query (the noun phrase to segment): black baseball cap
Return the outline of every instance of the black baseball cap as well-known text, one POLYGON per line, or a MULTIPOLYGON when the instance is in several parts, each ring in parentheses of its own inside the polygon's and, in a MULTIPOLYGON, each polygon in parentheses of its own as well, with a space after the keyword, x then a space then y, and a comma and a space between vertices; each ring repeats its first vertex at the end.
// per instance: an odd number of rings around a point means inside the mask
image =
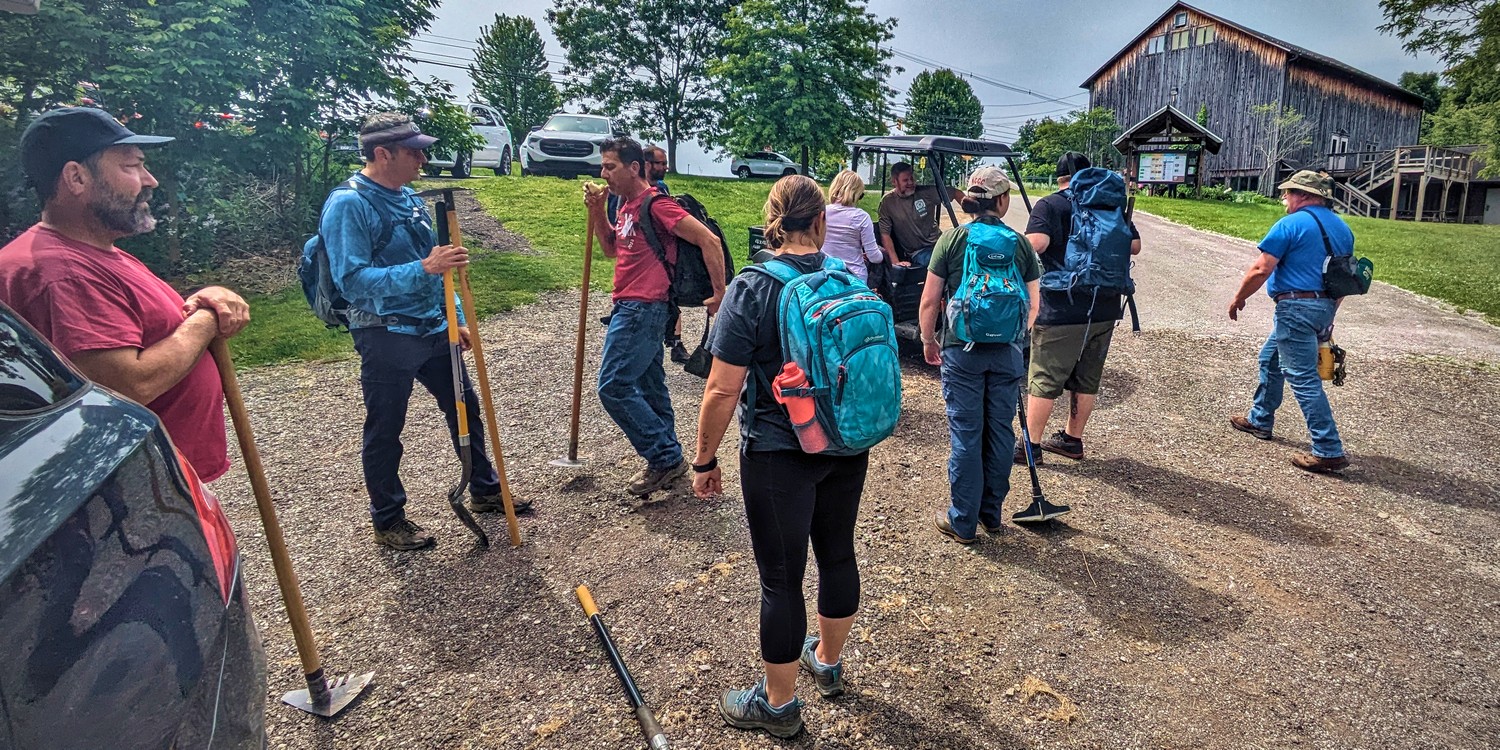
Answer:
POLYGON ((1055 177, 1070 177, 1077 172, 1093 166, 1086 155, 1073 151, 1068 151, 1061 156, 1057 164, 1055 177))
POLYGON ((173 141, 172 137, 136 134, 118 122, 113 116, 101 109, 89 107, 65 107, 45 112, 35 118, 23 132, 19 145, 24 173, 34 186, 48 185, 55 181, 68 162, 82 161, 107 148, 119 145, 153 146, 173 141))

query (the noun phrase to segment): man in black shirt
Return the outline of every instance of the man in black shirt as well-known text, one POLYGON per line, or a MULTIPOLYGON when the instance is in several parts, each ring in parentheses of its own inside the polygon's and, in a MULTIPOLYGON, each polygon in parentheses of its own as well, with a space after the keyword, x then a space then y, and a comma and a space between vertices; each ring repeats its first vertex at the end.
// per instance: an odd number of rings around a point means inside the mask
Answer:
MULTIPOLYGON (((1034 456, 1037 448, 1076 460, 1083 458, 1083 430, 1095 404, 1115 322, 1121 317, 1122 303, 1119 293, 1080 288, 1068 292, 1041 290, 1041 309, 1033 332, 1028 388, 1028 429, 1032 435, 1043 435, 1057 397, 1065 390, 1072 392, 1067 426, 1032 447, 1034 456)), ((1032 210, 1025 234, 1042 261, 1044 272, 1063 268, 1073 218, 1068 185, 1073 174, 1092 165, 1085 155, 1068 151, 1059 160, 1056 173, 1060 190, 1037 201, 1032 210)), ((1130 222, 1132 256, 1141 250, 1140 234, 1130 222)), ((1025 463, 1024 446, 1017 446, 1015 462, 1025 463)))

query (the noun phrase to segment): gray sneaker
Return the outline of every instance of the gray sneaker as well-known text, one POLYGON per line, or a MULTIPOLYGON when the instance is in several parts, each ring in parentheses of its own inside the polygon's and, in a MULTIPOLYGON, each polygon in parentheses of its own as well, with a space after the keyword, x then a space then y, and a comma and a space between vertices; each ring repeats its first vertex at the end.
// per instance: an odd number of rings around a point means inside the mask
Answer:
POLYGON ((735 728, 752 730, 763 729, 779 739, 792 738, 804 728, 800 712, 802 701, 796 698, 788 705, 778 710, 771 707, 766 696, 765 683, 762 679, 749 689, 726 691, 721 698, 719 710, 726 723, 735 728))
POLYGON ((684 460, 680 460, 677 465, 664 469, 647 469, 633 476, 628 487, 629 494, 639 496, 645 496, 669 484, 673 480, 687 473, 691 466, 684 460))
POLYGON ((804 643, 804 647, 800 660, 801 665, 813 676, 818 691, 825 699, 835 697, 843 693, 844 689, 842 677, 842 659, 837 663, 830 666, 823 665, 816 659, 816 649, 820 641, 819 636, 807 636, 804 643))
POLYGON ((403 518, 391 527, 385 530, 375 529, 374 538, 377 543, 400 551, 407 551, 428 548, 435 544, 434 538, 413 522, 403 518))

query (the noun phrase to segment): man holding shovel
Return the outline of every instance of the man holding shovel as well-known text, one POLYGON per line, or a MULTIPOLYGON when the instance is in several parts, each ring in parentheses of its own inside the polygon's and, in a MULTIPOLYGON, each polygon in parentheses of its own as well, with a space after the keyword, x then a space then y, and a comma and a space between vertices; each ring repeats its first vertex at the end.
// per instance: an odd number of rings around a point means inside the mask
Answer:
MULTIPOLYGON (((438 246, 425 203, 407 185, 419 178, 427 159, 423 150, 437 140, 422 133, 408 115, 389 112, 373 115, 362 126, 359 141, 365 167, 328 196, 320 222, 320 232, 327 247, 331 278, 351 307, 350 330, 361 361, 361 383, 365 407, 362 458, 376 542, 398 550, 423 549, 435 543, 432 537, 404 516, 407 495, 398 474, 403 448, 401 439, 414 380, 432 392, 444 414, 457 451, 457 413, 447 339, 442 274, 468 265, 468 250, 456 245, 438 246)), ((479 420, 472 420, 470 449, 473 468, 470 507, 477 512, 503 511, 498 475, 486 456, 479 420)), ((479 402, 464 371, 463 392, 469 414, 481 414, 479 402)), ((458 332, 466 350, 471 335, 460 311, 458 332)), ((517 513, 529 509, 529 503, 516 502, 517 513)))

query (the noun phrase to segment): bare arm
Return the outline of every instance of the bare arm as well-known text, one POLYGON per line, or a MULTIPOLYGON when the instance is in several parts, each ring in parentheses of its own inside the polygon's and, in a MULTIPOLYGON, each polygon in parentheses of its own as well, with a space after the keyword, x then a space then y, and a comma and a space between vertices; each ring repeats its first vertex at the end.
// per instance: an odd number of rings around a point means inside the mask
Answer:
POLYGON ((82 373, 90 379, 141 404, 149 404, 176 385, 195 367, 218 332, 219 324, 215 311, 204 306, 195 310, 171 335, 144 349, 129 347, 78 352, 70 358, 82 373))
POLYGON ((1034 251, 1039 255, 1047 250, 1050 245, 1050 235, 1043 233, 1028 233, 1024 235, 1030 243, 1034 251))
POLYGON ((585 183, 585 205, 593 227, 595 237, 605 257, 615 258, 617 253, 615 246, 615 236, 614 229, 608 219, 606 205, 608 190, 602 186, 596 186, 591 183, 585 183))
POLYGON ((1229 307, 1229 316, 1231 320, 1237 320, 1238 311, 1244 309, 1246 302, 1250 296, 1260 289, 1277 265, 1278 260, 1275 256, 1262 252, 1244 277, 1233 301, 1229 307))
MULTIPOLYGON (((714 458, 732 417, 748 371, 747 367, 730 365, 719 359, 714 359, 701 403, 694 463, 701 466, 714 458)), ((722 491, 721 470, 716 467, 710 471, 696 474, 693 481, 694 491, 698 497, 705 498, 717 495, 722 491)))
POLYGON ((1040 288, 1039 279, 1025 282, 1026 283, 1029 300, 1029 313, 1027 326, 1030 331, 1034 326, 1039 314, 1040 298, 1040 288))
POLYGON ((673 233, 679 238, 698 246, 702 251, 704 262, 710 278, 714 294, 710 299, 703 301, 710 315, 716 314, 724 295, 726 270, 724 264, 724 249, 717 236, 702 223, 691 216, 686 216, 674 226, 673 233))
POLYGON ((928 364, 941 365, 941 346, 936 334, 938 318, 942 304, 942 296, 945 279, 929 271, 923 290, 919 306, 919 323, 920 337, 923 344, 924 358, 928 364))

